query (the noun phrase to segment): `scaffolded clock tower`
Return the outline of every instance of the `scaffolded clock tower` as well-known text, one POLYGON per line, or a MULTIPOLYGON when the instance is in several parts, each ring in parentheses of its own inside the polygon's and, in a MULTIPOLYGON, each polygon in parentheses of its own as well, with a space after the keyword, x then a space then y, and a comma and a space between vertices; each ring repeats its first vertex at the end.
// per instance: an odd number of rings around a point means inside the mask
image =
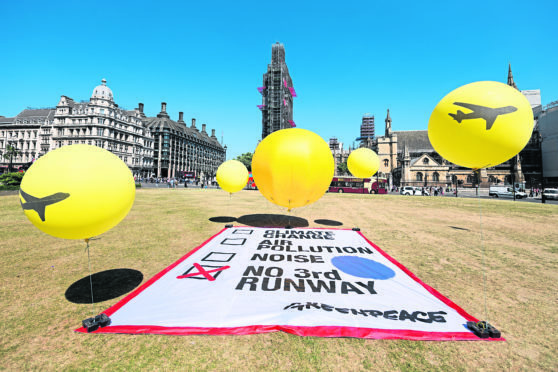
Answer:
POLYGON ((262 104, 258 106, 262 113, 262 139, 273 132, 281 129, 295 127, 293 119, 293 99, 296 95, 285 59, 285 50, 283 44, 278 42, 272 46, 272 59, 270 64, 268 64, 267 71, 263 76, 263 86, 257 89, 262 95, 262 104))

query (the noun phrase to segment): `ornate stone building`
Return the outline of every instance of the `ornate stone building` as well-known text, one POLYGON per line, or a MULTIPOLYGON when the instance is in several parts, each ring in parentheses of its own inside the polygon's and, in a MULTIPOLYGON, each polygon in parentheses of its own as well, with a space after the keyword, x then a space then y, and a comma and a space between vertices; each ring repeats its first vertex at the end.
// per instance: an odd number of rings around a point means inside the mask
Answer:
MULTIPOLYGON (((520 186, 531 187, 540 187, 540 138, 538 134, 538 127, 536 123, 531 140, 518 155, 506 162, 497 166, 480 170, 480 179, 471 169, 458 166, 448 162, 439 155, 433 148, 430 143, 427 130, 411 131, 393 131, 389 109, 385 121, 385 135, 378 137, 373 141, 364 142, 363 146, 371 148, 378 153, 380 160, 379 175, 387 178, 390 186, 447 186, 457 184, 461 187, 474 187, 478 185, 482 187, 487 187, 491 184, 506 183, 514 183, 520 186), (527 173, 522 172, 525 168, 527 173)), ((540 112, 540 92, 538 97, 539 105, 531 90, 526 92, 531 102, 536 121, 540 112)), ((508 85, 517 89, 510 67, 508 73, 508 85)))
POLYGON ((142 119, 139 109, 129 110, 122 109, 115 103, 112 91, 106 84, 106 80, 102 79, 101 85, 95 87, 89 101, 78 103, 66 96, 62 96, 56 108, 52 128, 43 128, 46 130, 51 129, 51 141, 49 149, 57 148, 65 145, 78 144, 86 144, 98 146, 110 151, 124 161, 132 171, 135 176, 148 176, 153 166, 153 137, 150 131, 142 125, 142 119))
MULTIPOLYGON (((144 118, 144 124, 154 134, 154 153, 155 175, 159 177, 184 177, 187 171, 189 177, 195 177, 207 181, 213 179, 220 164, 226 160, 226 148, 219 143, 215 135, 215 129, 213 129, 210 137, 206 131, 206 124, 202 124, 201 132, 196 126, 196 119, 192 119, 191 126, 187 127, 183 119, 183 112, 179 112, 178 121, 173 121, 166 111, 166 103, 162 102, 161 111, 156 117, 144 118)), ((140 103, 140 110, 143 115, 143 105, 140 103)))
MULTIPOLYGON (((0 120, 0 151, 5 152, 10 144, 17 149, 18 155, 14 157, 13 164, 14 168, 29 166, 31 162, 53 149, 72 144, 83 144, 96 145, 112 152, 125 162, 135 175, 147 175, 153 167, 153 139, 151 133, 143 126, 140 114, 137 109, 129 111, 120 108, 114 101, 113 92, 105 85, 107 80, 103 79, 101 85, 95 87, 89 101, 76 102, 71 98, 63 95, 55 108, 39 109, 28 109, 23 111, 14 118, 7 118, 0 120)), ((5 158, 2 167, 7 168, 5 158)))
POLYGON ((338 141, 339 140, 335 137, 329 139, 329 146, 333 156, 334 160, 334 170, 335 168, 334 175, 337 176, 342 176, 346 174, 340 174, 338 167, 341 164, 347 161, 349 155, 352 150, 350 145, 348 149, 343 149, 343 143, 338 141))
MULTIPOLYGON (((16 147, 17 153, 12 159, 12 164, 15 169, 30 166, 31 162, 49 151, 66 145, 77 144, 87 144, 101 147, 112 152, 126 163, 135 176, 148 177, 184 177, 184 172, 189 171, 197 177, 213 178, 217 168, 225 159, 226 150, 216 139, 214 129, 211 136, 207 135, 204 123, 201 132, 195 127, 195 119, 192 119, 192 128, 187 128, 180 115, 178 122, 172 121, 166 111, 166 104, 163 103, 161 112, 155 118, 147 118, 143 111, 144 103, 139 103, 139 107, 133 110, 122 109, 115 103, 112 91, 103 79, 100 86, 95 87, 89 101, 76 102, 71 98, 63 95, 55 108, 25 110, 13 118, 0 117, 0 154, 6 154, 10 146, 16 147)), ((8 168, 9 160, 0 157, 0 173, 8 168)))

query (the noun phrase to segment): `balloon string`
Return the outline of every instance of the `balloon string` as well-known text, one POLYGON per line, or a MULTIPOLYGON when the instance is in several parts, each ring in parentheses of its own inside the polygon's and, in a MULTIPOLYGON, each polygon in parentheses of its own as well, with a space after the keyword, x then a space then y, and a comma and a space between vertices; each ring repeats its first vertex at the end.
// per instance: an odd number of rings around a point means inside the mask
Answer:
POLYGON ((479 208, 480 232, 480 238, 482 262, 483 282, 484 304, 486 320, 487 327, 489 324, 489 316, 487 308, 487 278, 486 271, 485 254, 485 250, 483 240, 482 217, 482 206, 479 193, 477 197, 479 208))
POLYGON ((90 254, 89 243, 89 239, 85 239, 86 244, 87 244, 86 248, 88 256, 88 264, 89 270, 90 286, 91 294, 92 306, 92 310, 93 316, 95 316, 94 303, 93 293, 92 276, 91 271, 90 254))

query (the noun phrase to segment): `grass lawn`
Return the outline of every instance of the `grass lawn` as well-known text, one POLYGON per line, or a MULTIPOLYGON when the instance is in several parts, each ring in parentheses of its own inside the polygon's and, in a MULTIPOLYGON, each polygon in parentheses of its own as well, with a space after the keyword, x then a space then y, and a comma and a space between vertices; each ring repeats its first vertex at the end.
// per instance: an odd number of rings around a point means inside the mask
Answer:
MULTIPOLYGON (((281 333, 246 336, 91 335, 72 332, 91 314, 91 305, 71 303, 64 297, 68 286, 89 274, 84 242, 54 238, 39 231, 26 218, 21 209, 18 196, 2 194, 0 198, 0 312, 3 317, 0 327, 0 369, 5 370, 234 370, 445 370, 558 370, 558 233, 558 206, 498 200, 451 198, 329 194, 310 206, 294 210, 291 215, 306 219, 311 227, 325 227, 313 221, 323 219, 342 221, 344 228, 360 227, 364 235, 422 279, 477 318, 486 319, 483 289, 480 212, 482 211, 482 238, 486 254, 488 319, 501 331, 507 342, 434 342, 302 337, 281 333)), ((91 243, 92 273, 121 268, 135 269, 143 273, 145 281, 222 229, 224 224, 212 222, 208 218, 220 216, 243 216, 255 214, 288 214, 285 210, 270 203, 256 191, 242 191, 231 196, 220 190, 166 189, 138 189, 132 211, 120 224, 91 243)), ((118 302, 119 298, 95 304, 96 313, 118 302)))

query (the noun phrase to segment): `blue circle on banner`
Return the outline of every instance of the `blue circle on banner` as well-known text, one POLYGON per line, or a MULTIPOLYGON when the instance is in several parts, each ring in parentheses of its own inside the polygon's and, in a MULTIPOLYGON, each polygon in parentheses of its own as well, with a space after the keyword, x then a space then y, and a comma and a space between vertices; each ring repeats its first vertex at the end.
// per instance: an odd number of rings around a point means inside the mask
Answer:
POLYGON ((364 258, 352 256, 338 256, 331 259, 331 263, 338 269, 343 272, 357 277, 381 280, 389 279, 395 276, 395 272, 390 268, 376 261, 364 258))

